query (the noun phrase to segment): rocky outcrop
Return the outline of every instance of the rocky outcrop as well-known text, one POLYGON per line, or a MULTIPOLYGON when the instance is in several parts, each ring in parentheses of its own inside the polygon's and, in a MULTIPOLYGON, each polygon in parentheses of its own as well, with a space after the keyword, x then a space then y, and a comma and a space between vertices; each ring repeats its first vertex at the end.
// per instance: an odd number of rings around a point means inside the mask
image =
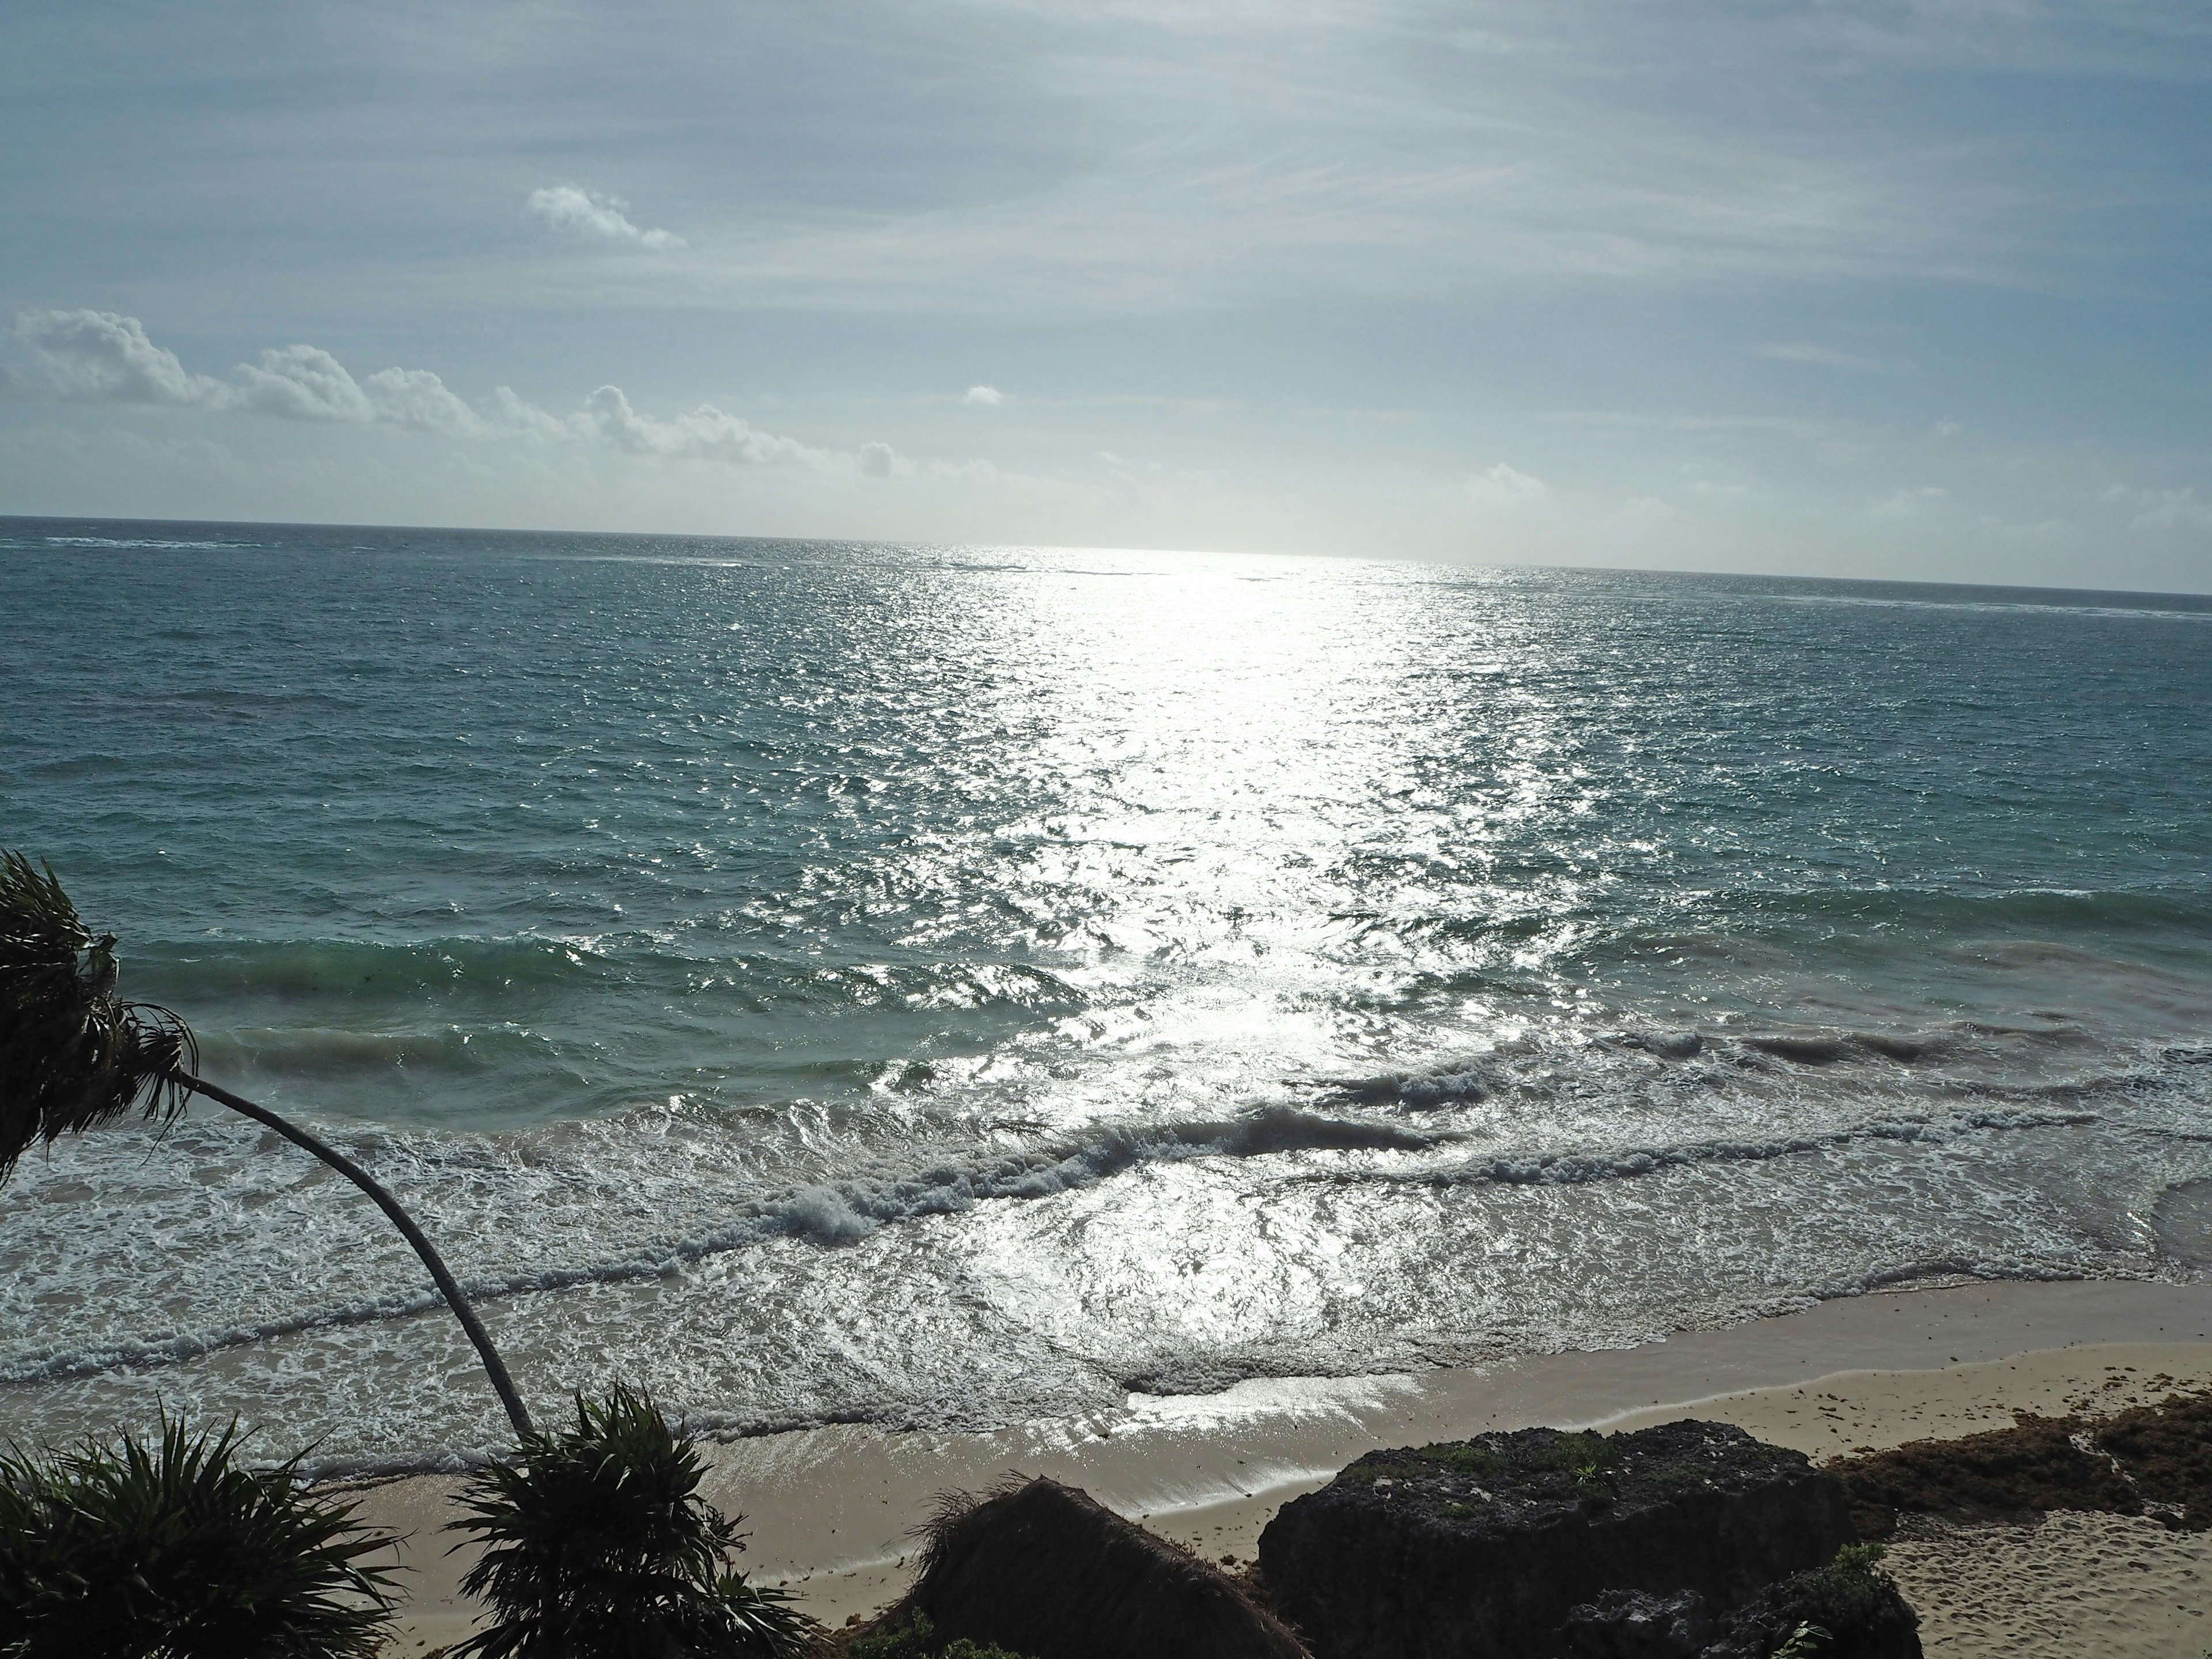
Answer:
POLYGON ((1592 1601, 1571 1609, 1559 1634, 1558 1648, 1564 1659, 1698 1659, 1715 1632, 1711 1610, 1704 1597, 1686 1589, 1663 1597, 1640 1591, 1610 1590, 1592 1601))
POLYGON ((1699 1659, 1766 1659, 1784 1649, 1794 1635, 1803 1631, 1817 1659, 1923 1659, 1917 1618, 1887 1575, 1847 1548, 1836 1563, 1818 1571, 1794 1575, 1769 1587, 1729 1614, 1723 1634, 1700 1654, 1699 1659))
MULTIPOLYGON (((1732 1425, 1686 1421, 1615 1437, 1538 1428, 1363 1456, 1323 1490, 1287 1504, 1261 1537, 1261 1571, 1278 1612, 1296 1626, 1319 1659, 1519 1659, 1563 1650, 1570 1613, 1612 1590, 1663 1600, 1690 1591, 1706 1608, 1735 1608, 1791 1575, 1826 1566, 1854 1535, 1843 1491, 1799 1453, 1761 1443, 1732 1425)), ((1644 1624, 1622 1639, 1656 1638, 1673 1617, 1653 1607, 1616 1626, 1644 1624)), ((1665 1646, 1616 1650, 1667 1654, 1665 1646)), ((1611 1639, 1591 1624, 1590 1640, 1611 1639)))
POLYGON ((1221 1572, 1109 1511, 1081 1492, 1041 1478, 975 1499, 954 1499, 928 1529, 921 1573, 894 1618, 921 1613, 940 1639, 964 1638, 1046 1659, 1309 1659, 1297 1640, 1221 1572))

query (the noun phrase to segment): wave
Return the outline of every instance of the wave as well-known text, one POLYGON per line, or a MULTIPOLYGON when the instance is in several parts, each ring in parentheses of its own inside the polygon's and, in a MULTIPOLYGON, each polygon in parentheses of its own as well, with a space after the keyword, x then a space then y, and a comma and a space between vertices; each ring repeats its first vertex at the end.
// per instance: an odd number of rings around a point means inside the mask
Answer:
MULTIPOLYGON (((1937 1118, 1901 1117, 1826 1133, 1737 1140, 1709 1140, 1668 1146, 1636 1147, 1600 1153, 1562 1153, 1483 1158, 1456 1168, 1405 1174, 1378 1170, 1363 1178, 1446 1188, 1471 1185, 1561 1186, 1644 1176, 1671 1169, 1712 1164, 1759 1162, 1872 1141, 1948 1145, 1964 1133, 1979 1131, 2014 1131, 2081 1126, 2101 1121, 2097 1114, 2084 1112, 2001 1112, 1972 1111, 1937 1118)), ((1340 1179, 1325 1175, 1309 1179, 1340 1179)))
POLYGON ((204 1068, 210 1073, 258 1071, 305 1076, 338 1076, 394 1067, 454 1073, 481 1073, 542 1059, 550 1044, 529 1031, 507 1028, 465 1028, 449 1026, 410 1031, 385 1032, 323 1028, 228 1028, 204 1036, 200 1043, 204 1068))
MULTIPOLYGON (((1869 1066, 1887 1069, 2008 1055, 2020 1050, 2055 1053, 2094 1047, 2098 1039, 2072 1024, 2018 1027, 1966 1020, 1938 1030, 1911 1032, 1839 1029, 1724 1035, 1689 1029, 1618 1030, 1595 1033, 1586 1042, 1595 1054, 1630 1053, 1667 1062, 1708 1061, 1751 1072, 1771 1071, 1778 1060, 1794 1068, 1869 1066)), ((1424 1111, 1474 1104, 1516 1086, 1517 1049, 1500 1048, 1486 1055, 1447 1060, 1424 1072, 1392 1072, 1367 1077, 1289 1079, 1290 1085, 1315 1089, 1316 1103, 1424 1111)), ((2005 1093, 2008 1085, 1995 1080, 1954 1081, 1953 1086, 1966 1091, 2005 1093)), ((2212 1049, 2170 1048, 2160 1051, 2165 1060, 2179 1065, 2201 1052, 2212 1064, 2212 1049)), ((2089 1085, 2033 1085, 2083 1090, 2089 1085)))
MULTIPOLYGON (((2212 924, 2212 890, 2191 886, 2169 888, 2073 889, 2029 887, 1977 895, 1906 887, 1720 890, 1700 896, 1694 907, 1756 921, 1771 919, 1901 928, 1936 933, 1970 950, 1978 936, 2055 927, 2079 935, 2113 931, 2203 930, 2212 924)), ((1655 928, 1648 943, 1670 943, 1671 934, 1655 928)))
MULTIPOLYGON (((463 1286, 476 1301, 670 1277, 693 1263, 776 1238, 800 1238, 828 1249, 855 1243, 890 1224, 966 1212, 986 1201, 1044 1200, 1092 1186, 1139 1166, 1206 1158, 1249 1158, 1311 1152, 1428 1154, 1465 1141, 1465 1134, 1338 1117, 1278 1104, 1231 1120, 1109 1126, 1080 1142, 968 1165, 945 1162, 906 1173, 816 1184, 738 1204, 729 1224, 690 1238, 657 1240, 623 1259, 475 1279, 463 1286)), ((1966 1111, 1941 1115, 1899 1116, 1821 1133, 1735 1140, 1717 1139, 1598 1152, 1485 1155, 1454 1165, 1407 1170, 1369 1161, 1355 1170, 1316 1170, 1292 1177, 1296 1181, 1438 1187, 1580 1185, 1705 1164, 1767 1161, 1869 1142, 1948 1146, 1964 1135, 2081 1126, 2101 1121, 2087 1111, 1966 1111)), ((38 1354, 0 1375, 0 1387, 20 1388, 116 1369, 181 1364, 217 1350, 252 1345, 318 1329, 412 1316, 441 1307, 441 1297, 427 1288, 270 1320, 84 1351, 38 1354)))
POLYGON ((580 984, 606 977, 618 970, 613 960, 590 944, 575 940, 525 936, 507 938, 447 938, 406 944, 332 939, 285 941, 158 942, 135 949, 131 962, 133 975, 189 984, 197 998, 266 994, 293 995, 444 993, 473 986, 501 989, 580 984))
POLYGON ((2157 889, 2025 889, 1983 895, 1910 888, 1719 889, 1688 893, 1656 893, 1638 904, 1542 902, 1525 908, 1454 915, 1344 911, 1334 915, 1356 942, 1377 938, 1444 957, 1408 976, 1405 996, 1443 991, 1518 994, 1565 963, 1632 972, 1677 956, 1722 961, 1749 951, 1767 951, 1802 968, 1837 957, 1923 963, 1932 957, 1999 971, 2069 965, 2101 976, 2172 973, 2113 955, 2114 942, 2152 943, 2200 958, 2212 928, 2212 890, 2192 886, 2157 889), (1531 971, 1522 962, 1528 947, 1540 946, 1547 966, 1531 971))
POLYGON ((47 535, 38 539, 46 545, 111 550, 244 550, 261 547, 263 544, 238 541, 47 535))
POLYGON ((649 981, 664 990, 712 988, 750 1012, 808 1006, 840 1010, 886 1005, 944 1010, 1003 1006, 1048 1013, 1075 1012, 1089 1005, 1084 991, 1046 968, 1026 963, 950 960, 830 963, 808 952, 729 951, 710 936, 679 934, 692 949, 677 950, 660 934, 635 932, 577 937, 531 935, 444 937, 404 943, 337 939, 155 942, 133 950, 131 969, 162 988, 187 985, 194 1000, 338 996, 348 998, 447 996, 525 989, 598 991, 631 981, 649 981))

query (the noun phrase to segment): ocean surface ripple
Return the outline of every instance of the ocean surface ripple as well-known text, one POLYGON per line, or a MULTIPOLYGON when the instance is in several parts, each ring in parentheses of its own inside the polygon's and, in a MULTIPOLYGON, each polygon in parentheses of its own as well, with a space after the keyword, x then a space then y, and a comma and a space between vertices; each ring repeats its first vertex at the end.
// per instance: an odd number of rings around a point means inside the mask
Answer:
MULTIPOLYGON (((193 1022, 210 1077, 301 1116, 376 1170, 437 1236, 536 1401, 629 1377, 699 1420, 741 1431, 835 1420, 975 1427, 1264 1376, 1364 1374, 1635 1338, 1943 1277, 2197 1276, 2212 1256, 2212 602, 2167 597, 1163 554, 0 520, 0 658, 10 710, 0 759, 0 842, 50 858, 92 921, 121 934, 126 989, 193 1022)), ((265 1423, 272 1455, 312 1441, 323 1467, 437 1465, 497 1443, 504 1419, 410 1252, 352 1189, 258 1127, 203 1103, 164 1133, 125 1123, 28 1159, 0 1196, 0 1433, 45 1443, 179 1408, 265 1423)))

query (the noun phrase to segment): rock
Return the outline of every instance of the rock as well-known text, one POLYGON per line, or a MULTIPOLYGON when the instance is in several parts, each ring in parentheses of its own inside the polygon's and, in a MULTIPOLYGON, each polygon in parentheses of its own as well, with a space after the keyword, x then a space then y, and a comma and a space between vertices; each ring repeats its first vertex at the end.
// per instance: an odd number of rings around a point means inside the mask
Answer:
POLYGON ((940 1639, 968 1638, 1043 1659, 1309 1659, 1295 1638, 1220 1571, 1109 1511, 1079 1491, 1041 1479, 948 1505, 930 1526, 918 1581, 891 1617, 921 1613, 940 1639))
POLYGON ((1297 1626, 1319 1659, 1526 1659, 1552 1650, 1571 1609, 1613 1589, 1668 1597, 1689 1589, 1716 1607, 1734 1607, 1777 1579, 1826 1564, 1854 1536, 1843 1492, 1801 1454, 1759 1443, 1732 1425, 1684 1421, 1614 1437, 1537 1428, 1424 1448, 1368 1454, 1327 1487, 1286 1504, 1261 1537, 1261 1569, 1278 1612, 1297 1626))
POLYGON ((1560 1635, 1559 1651, 1567 1659, 1698 1659, 1712 1633, 1712 1620, 1705 1600, 1694 1591, 1681 1590, 1664 1598, 1639 1591, 1613 1590, 1570 1611, 1560 1635))
POLYGON ((1879 1547, 1860 1546, 1847 1547, 1830 1567, 1795 1575, 1771 1586, 1729 1614, 1721 1637, 1705 1650, 1699 1659, 1769 1659, 1803 1626, 1826 1633, 1810 1644, 1816 1659, 1923 1659, 1917 1616, 1888 1575, 1875 1567, 1879 1547))

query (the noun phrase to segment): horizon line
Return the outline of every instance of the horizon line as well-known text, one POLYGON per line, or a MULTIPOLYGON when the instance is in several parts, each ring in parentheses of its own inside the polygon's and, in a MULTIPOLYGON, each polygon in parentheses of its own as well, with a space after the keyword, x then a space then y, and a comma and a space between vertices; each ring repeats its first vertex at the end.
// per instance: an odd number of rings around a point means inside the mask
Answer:
POLYGON ((344 531, 390 534, 539 537, 695 542, 705 544, 761 543, 810 547, 873 547, 986 552, 1025 551, 1360 561, 1468 569, 1528 569, 1630 575, 1673 576, 2001 593, 2045 593, 2139 599, 2201 601, 2212 610, 2212 591, 2112 588, 2054 584, 2006 584, 1620 565, 1568 563, 1543 560, 1462 561, 1412 554, 1352 553, 1015 542, 904 541, 818 536, 369 523, 342 520, 159 518, 109 515, 0 514, 0 524, 189 527, 270 531, 344 531))

